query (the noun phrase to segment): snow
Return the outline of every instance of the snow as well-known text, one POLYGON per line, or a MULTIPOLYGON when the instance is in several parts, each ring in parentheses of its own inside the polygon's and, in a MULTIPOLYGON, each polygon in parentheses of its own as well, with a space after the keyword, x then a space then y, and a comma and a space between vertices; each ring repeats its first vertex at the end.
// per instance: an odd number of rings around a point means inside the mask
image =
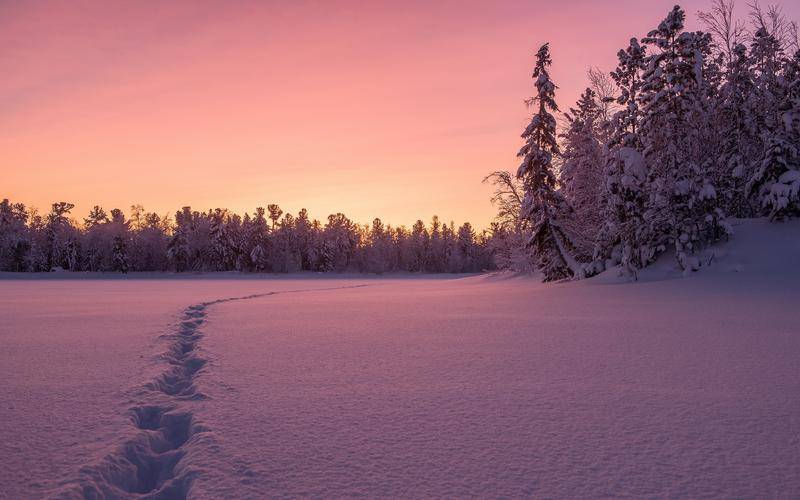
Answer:
MULTIPOLYGON (((767 218, 742 220, 732 219, 732 240, 715 245, 703 251, 698 257, 702 264, 700 272, 686 274, 677 264, 674 251, 664 252, 656 262, 638 273, 637 278, 640 282, 667 280, 691 275, 711 287, 712 283, 723 292, 728 288, 737 289, 749 284, 766 289, 785 287, 789 296, 797 293, 800 265, 800 220, 770 223, 767 218)), ((630 281, 629 277, 621 275, 618 268, 611 268, 593 279, 591 283, 621 283, 630 281)))
POLYGON ((82 466, 98 460, 133 432, 127 412, 140 385, 164 369, 157 355, 161 350, 158 340, 186 303, 215 299, 223 289, 234 287, 237 291, 248 292, 263 289, 264 284, 250 281, 90 280, 66 280, 63 272, 57 280, 0 281, 0 378, 3 382, 3 400, 0 404, 0 453, 4 463, 0 471, 0 497, 17 498, 39 496, 61 483, 74 479, 82 466))
POLYGON ((787 184, 795 182, 800 181, 800 171, 796 170, 788 170, 782 174, 779 178, 779 183, 787 184))
POLYGON ((5 381, 0 416, 0 497, 76 496, 97 492, 120 497, 341 496, 528 496, 547 497, 650 496, 795 497, 800 495, 800 409, 799 330, 800 223, 737 221, 734 240, 713 250, 713 265, 684 278, 668 255, 641 273, 638 283, 619 283, 612 271, 579 283, 541 284, 536 278, 495 275, 452 279, 347 277, 319 280, 307 276, 270 279, 188 278, 0 280, 0 376, 5 381))
POLYGON ((616 153, 618 160, 622 161, 624 165, 623 170, 624 174, 621 179, 622 186, 633 190, 637 185, 646 179, 647 171, 644 159, 641 153, 632 148, 626 147, 622 147, 616 153))

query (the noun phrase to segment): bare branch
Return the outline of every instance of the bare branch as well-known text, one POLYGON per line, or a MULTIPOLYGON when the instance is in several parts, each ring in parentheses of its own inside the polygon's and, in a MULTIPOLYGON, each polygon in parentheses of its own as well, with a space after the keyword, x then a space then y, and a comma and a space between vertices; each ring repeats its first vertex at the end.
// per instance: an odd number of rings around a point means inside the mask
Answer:
POLYGON ((603 121, 607 122, 615 110, 616 92, 617 88, 615 83, 608 72, 606 72, 597 67, 590 67, 587 71, 587 77, 590 83, 591 88, 598 95, 598 103, 600 107, 603 121))
POLYGON ((520 181, 512 174, 506 171, 494 171, 483 179, 483 183, 491 183, 495 189, 491 201, 498 209, 496 220, 502 227, 513 227, 516 231, 521 228, 520 210, 522 203, 522 186, 520 181))
POLYGON ((794 47, 797 43, 797 30, 796 23, 787 19, 782 9, 779 5, 772 4, 767 6, 766 10, 761 6, 758 0, 754 0, 749 4, 751 24, 755 30, 763 29, 769 35, 774 37, 780 43, 781 47, 785 49, 794 47))
POLYGON ((746 33, 746 26, 744 22, 734 18, 734 0, 712 0, 712 5, 709 11, 699 11, 697 14, 700 21, 712 35, 716 50, 724 55, 727 62, 731 60, 734 47, 741 41, 746 33))
POLYGON ((790 21, 788 31, 789 38, 787 48, 791 49, 794 51, 800 51, 800 36, 798 33, 798 23, 795 21, 790 21))

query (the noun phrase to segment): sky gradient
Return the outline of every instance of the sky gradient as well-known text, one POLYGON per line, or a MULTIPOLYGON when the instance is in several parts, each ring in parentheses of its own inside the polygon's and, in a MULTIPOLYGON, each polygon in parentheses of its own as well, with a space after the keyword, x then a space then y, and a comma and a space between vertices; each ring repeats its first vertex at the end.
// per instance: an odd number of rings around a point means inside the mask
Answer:
MULTIPOLYGON (((379 217, 391 224, 405 224, 437 214, 443 219, 486 227, 493 216, 489 187, 480 180, 492 170, 517 168, 515 156, 528 115, 523 100, 533 92, 530 76, 535 51, 542 42, 551 42, 558 105, 565 111, 586 85, 585 70, 591 65, 612 69, 617 50, 657 25, 675 1, 524 1, 498 2, 337 2, 114 2, 0 2, 0 196, 46 210, 54 200, 75 202, 74 217, 81 219, 93 204, 126 209, 135 202, 162 214, 188 204, 197 209, 224 207, 242 213, 272 202, 293 213, 304 207, 317 219, 339 210, 360 223, 379 217)), ((690 18, 688 26, 696 29, 695 11, 709 7, 707 1, 682 2, 690 18)), ((800 18, 800 7, 783 2, 791 18, 800 18)))

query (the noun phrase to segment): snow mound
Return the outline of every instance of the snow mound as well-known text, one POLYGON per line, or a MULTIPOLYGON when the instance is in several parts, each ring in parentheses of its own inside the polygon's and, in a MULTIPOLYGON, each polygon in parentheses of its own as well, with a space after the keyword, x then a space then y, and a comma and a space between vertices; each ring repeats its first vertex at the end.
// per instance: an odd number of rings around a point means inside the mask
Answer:
MULTIPOLYGON (((697 272, 684 272, 677 263, 674 251, 665 252, 654 264, 640 271, 638 281, 654 281, 698 275, 720 275, 736 273, 751 276, 755 275, 782 278, 800 274, 800 220, 792 220, 780 222, 771 222, 765 218, 758 219, 735 219, 731 222, 735 233, 730 240, 722 242, 706 249, 697 256, 700 266, 697 272)), ((620 267, 614 267, 589 280, 598 283, 612 283, 629 281, 629 278, 620 275, 620 267)))

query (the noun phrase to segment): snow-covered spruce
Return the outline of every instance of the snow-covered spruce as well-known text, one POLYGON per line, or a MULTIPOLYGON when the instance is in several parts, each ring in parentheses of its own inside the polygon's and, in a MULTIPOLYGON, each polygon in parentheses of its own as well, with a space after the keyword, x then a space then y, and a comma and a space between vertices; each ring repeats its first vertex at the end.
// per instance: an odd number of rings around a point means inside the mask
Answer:
POLYGON ((522 134, 525 143, 518 153, 521 162, 516 175, 522 180, 525 195, 521 209, 521 216, 530 222, 531 236, 527 243, 531 250, 537 267, 543 274, 546 281, 583 276, 583 270, 574 257, 575 246, 561 223, 570 209, 562 194, 558 189, 553 164, 553 157, 559 154, 559 147, 556 141, 556 121, 551 112, 557 112, 558 108, 554 99, 556 87, 551 80, 547 69, 552 63, 549 51, 549 44, 544 44, 537 52, 533 76, 537 94, 527 102, 536 109, 530 123, 522 134))

